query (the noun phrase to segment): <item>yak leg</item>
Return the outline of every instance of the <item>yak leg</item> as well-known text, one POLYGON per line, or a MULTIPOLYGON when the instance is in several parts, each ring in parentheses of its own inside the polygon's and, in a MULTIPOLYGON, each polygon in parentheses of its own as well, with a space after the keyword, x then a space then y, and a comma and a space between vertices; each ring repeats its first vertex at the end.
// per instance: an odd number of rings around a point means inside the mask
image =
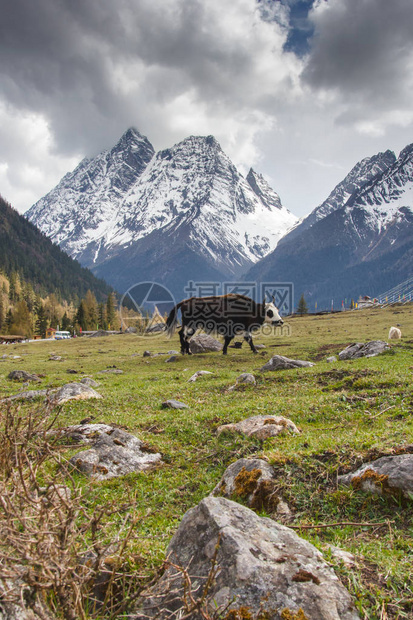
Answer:
POLYGON ((249 345, 253 353, 257 353, 257 349, 255 347, 253 343, 252 336, 249 332, 246 332, 244 336, 244 338, 249 345))
POLYGON ((191 350, 190 352, 189 341, 190 337, 195 333, 194 329, 186 326, 182 326, 184 327, 179 331, 180 340, 181 344, 181 352, 184 356, 184 354, 192 355, 191 350))
POLYGON ((223 353, 225 355, 227 355, 227 350, 228 346, 231 341, 233 337, 234 336, 230 336, 226 335, 224 338, 224 342, 223 353))
POLYGON ((184 334, 184 328, 183 328, 178 332, 179 334, 180 341, 181 347, 181 353, 183 356, 186 352, 186 345, 187 345, 184 334))

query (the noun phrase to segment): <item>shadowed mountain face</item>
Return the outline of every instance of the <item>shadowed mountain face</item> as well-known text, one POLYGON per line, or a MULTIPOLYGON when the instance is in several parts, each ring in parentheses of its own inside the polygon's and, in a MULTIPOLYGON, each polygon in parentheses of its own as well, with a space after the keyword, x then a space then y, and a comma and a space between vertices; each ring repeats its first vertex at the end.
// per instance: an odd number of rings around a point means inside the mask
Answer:
POLYGON ((298 219, 282 206, 279 196, 269 186, 262 176, 251 170, 245 179, 236 169, 213 136, 188 138, 171 148, 155 153, 150 141, 131 128, 112 149, 81 163, 73 172, 66 175, 55 189, 33 206, 25 216, 67 252, 121 290, 141 281, 150 279, 165 284, 178 296, 183 295, 183 285, 190 281, 234 279, 277 246, 279 240, 298 219))
POLYGON ((337 310, 344 300, 357 299, 359 295, 377 296, 410 276, 413 271, 413 144, 401 151, 399 158, 389 151, 364 160, 356 165, 344 181, 335 188, 326 201, 315 210, 282 239, 275 250, 251 268, 245 276, 246 280, 294 282, 296 304, 302 292, 313 311, 317 302, 318 309, 331 307, 332 299, 337 310))

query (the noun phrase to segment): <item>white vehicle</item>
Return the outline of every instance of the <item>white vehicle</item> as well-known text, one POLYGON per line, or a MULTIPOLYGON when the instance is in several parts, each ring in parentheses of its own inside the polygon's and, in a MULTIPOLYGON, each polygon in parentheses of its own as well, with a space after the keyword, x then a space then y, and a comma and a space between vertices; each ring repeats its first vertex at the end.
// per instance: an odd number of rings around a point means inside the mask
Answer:
POLYGON ((63 339, 67 339, 71 338, 71 335, 69 331, 56 331, 55 334, 55 339, 58 340, 63 339))

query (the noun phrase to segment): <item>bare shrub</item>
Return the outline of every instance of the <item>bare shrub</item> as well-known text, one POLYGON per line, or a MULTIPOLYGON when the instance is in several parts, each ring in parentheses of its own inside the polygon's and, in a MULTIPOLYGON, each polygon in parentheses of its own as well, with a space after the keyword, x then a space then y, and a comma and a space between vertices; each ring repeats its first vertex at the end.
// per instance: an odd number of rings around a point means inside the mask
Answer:
POLYGON ((9 404, 0 407, 0 562, 1 602, 8 603, 31 609, 38 618, 50 619, 53 613, 68 620, 84 619, 99 616, 114 617, 127 607, 130 600, 140 593, 142 580, 128 559, 127 550, 140 517, 132 517, 133 502, 123 506, 88 507, 92 502, 76 482, 66 467, 59 434, 48 434, 58 415, 50 404, 28 409, 9 404), (121 512, 126 513, 114 539, 110 535, 115 515, 118 519, 121 512))

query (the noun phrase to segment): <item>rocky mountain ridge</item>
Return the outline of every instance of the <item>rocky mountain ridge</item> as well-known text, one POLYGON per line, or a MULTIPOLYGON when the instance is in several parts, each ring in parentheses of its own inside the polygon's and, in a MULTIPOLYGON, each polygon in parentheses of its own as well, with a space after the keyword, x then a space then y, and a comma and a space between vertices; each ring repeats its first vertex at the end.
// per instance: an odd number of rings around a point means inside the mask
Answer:
POLYGON ((284 281, 292 281, 295 287, 295 305, 302 292, 310 303, 310 308, 330 307, 335 297, 335 307, 341 307, 342 301, 357 297, 361 294, 378 295, 411 275, 413 264, 413 145, 408 145, 397 158, 390 150, 358 163, 343 182, 336 187, 327 199, 280 241, 276 249, 246 273, 246 279, 266 280, 275 274, 284 281))
POLYGON ((172 260, 185 269, 186 279, 205 277, 235 277, 273 249, 287 230, 296 223, 297 218, 283 207, 279 198, 262 176, 251 170, 246 178, 239 173, 213 136, 201 137, 191 136, 173 147, 156 153, 149 141, 135 130, 129 129, 114 148, 91 159, 83 160, 75 170, 64 177, 57 187, 34 205, 26 214, 28 219, 71 255, 105 279, 123 287, 132 285, 143 270, 157 281, 167 283, 172 260), (194 260, 199 265, 196 271, 190 268, 194 260))
POLYGON ((396 162, 396 157, 393 151, 387 150, 371 157, 367 157, 357 163, 341 182, 336 186, 324 202, 317 207, 307 216, 300 221, 293 229, 300 232, 309 228, 315 223, 341 207, 362 189, 369 183, 374 183, 378 177, 396 162))

